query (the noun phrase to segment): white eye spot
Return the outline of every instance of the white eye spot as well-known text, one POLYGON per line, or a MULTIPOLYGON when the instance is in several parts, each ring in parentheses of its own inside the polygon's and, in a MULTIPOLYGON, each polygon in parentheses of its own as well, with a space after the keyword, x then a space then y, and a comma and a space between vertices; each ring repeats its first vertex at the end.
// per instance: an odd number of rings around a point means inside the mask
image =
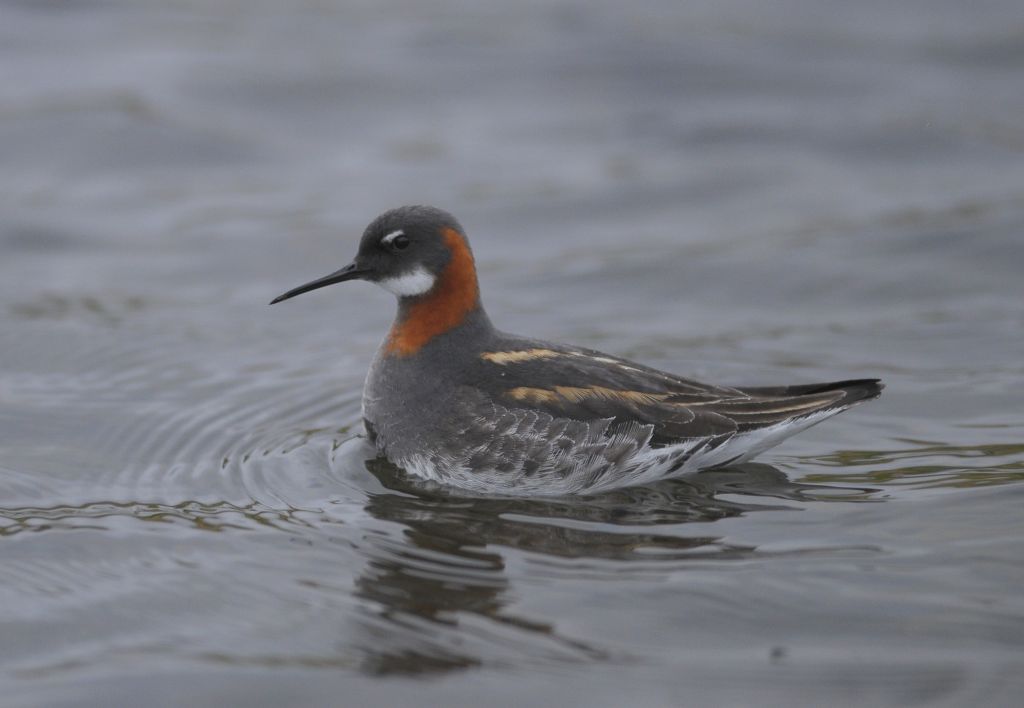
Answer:
POLYGON ((387 234, 381 240, 381 244, 386 246, 390 246, 396 237, 404 235, 404 231, 400 229, 387 234))
POLYGON ((420 265, 409 272, 399 276, 379 281, 378 284, 385 289, 400 297, 405 297, 421 295, 427 293, 434 285, 435 277, 420 265))

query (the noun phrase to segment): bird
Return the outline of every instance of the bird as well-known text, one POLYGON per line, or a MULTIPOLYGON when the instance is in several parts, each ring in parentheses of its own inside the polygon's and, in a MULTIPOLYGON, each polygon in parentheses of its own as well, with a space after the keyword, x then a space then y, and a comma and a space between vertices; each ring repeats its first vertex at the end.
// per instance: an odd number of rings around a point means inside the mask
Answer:
POLYGON ((414 477, 473 493, 503 496, 557 496, 588 495, 745 462, 792 435, 861 402, 878 397, 884 385, 877 378, 784 386, 740 387, 706 384, 595 350, 505 333, 494 327, 482 304, 474 258, 464 229, 453 215, 436 207, 417 205, 390 209, 373 220, 364 231, 354 260, 339 270, 285 292, 270 305, 340 282, 359 280, 373 282, 397 296, 397 314, 369 368, 362 395, 362 416, 367 436, 381 456, 414 477))

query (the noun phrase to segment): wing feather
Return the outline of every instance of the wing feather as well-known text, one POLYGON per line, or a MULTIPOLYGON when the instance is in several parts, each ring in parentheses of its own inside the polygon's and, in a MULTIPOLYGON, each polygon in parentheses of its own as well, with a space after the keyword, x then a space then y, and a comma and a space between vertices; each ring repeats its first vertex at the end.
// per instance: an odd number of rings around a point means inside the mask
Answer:
POLYGON ((634 422, 652 427, 651 445, 659 446, 673 444, 683 440, 705 438, 713 445, 738 433, 769 426, 844 405, 846 390, 825 385, 746 390, 705 384, 591 350, 571 348, 530 340, 516 340, 481 355, 479 385, 489 396, 512 409, 525 408, 543 411, 554 418, 582 421, 605 419, 617 425, 634 422))

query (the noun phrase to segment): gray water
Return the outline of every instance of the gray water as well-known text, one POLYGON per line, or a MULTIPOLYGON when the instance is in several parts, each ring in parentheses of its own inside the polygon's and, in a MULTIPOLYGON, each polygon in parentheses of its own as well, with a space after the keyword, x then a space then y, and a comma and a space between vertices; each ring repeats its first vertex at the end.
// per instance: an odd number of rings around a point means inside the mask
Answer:
POLYGON ((498 3, 8 0, 0 4, 0 680, 4 705, 812 706, 1018 705, 1024 682, 1024 8, 1019 1, 498 3), (360 433, 359 398, 364 373, 394 311, 390 295, 362 283, 337 286, 270 309, 269 298, 348 262, 364 225, 382 210, 413 201, 452 209, 471 234, 490 316, 502 329, 597 348, 721 384, 771 384, 882 376, 884 396, 802 434, 746 466, 592 498, 539 501, 465 498, 417 489, 372 457, 360 433))

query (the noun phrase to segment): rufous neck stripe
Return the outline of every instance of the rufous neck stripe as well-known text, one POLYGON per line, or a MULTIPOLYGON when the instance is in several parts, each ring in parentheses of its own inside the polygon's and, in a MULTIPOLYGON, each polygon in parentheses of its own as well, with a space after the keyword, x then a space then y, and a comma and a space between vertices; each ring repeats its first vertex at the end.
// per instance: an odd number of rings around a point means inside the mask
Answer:
POLYGON ((451 259, 438 278, 436 284, 427 294, 408 305, 393 326, 386 342, 386 352, 404 357, 414 354, 435 337, 446 332, 463 323, 468 315, 479 307, 479 290, 473 257, 464 236, 454 229, 446 227, 441 234, 451 254, 451 259))

